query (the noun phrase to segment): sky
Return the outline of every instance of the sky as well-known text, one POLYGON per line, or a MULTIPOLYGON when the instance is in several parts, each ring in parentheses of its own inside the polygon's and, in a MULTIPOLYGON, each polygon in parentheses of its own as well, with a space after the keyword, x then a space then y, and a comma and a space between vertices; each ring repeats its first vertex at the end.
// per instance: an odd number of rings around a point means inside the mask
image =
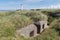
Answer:
POLYGON ((55 8, 53 9, 60 9, 60 0, 0 0, 0 10, 14 10, 22 8, 21 7, 20 3, 21 4, 23 4, 23 8, 26 9, 44 9, 48 8, 49 9, 50 8, 51 9, 55 8))

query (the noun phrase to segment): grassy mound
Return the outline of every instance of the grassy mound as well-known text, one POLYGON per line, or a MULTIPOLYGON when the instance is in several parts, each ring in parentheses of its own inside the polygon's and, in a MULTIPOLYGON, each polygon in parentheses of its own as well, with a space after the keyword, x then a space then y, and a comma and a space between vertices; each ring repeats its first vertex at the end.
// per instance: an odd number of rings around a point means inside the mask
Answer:
POLYGON ((34 20, 39 20, 37 19, 42 20, 47 20, 47 16, 42 14, 41 12, 31 11, 25 11, 27 12, 23 11, 25 12, 17 11, 10 11, 8 12, 0 12, 0 40, 29 40, 27 39, 26 39, 21 36, 15 34, 15 31, 18 29, 25 27, 30 24, 32 24, 34 20))

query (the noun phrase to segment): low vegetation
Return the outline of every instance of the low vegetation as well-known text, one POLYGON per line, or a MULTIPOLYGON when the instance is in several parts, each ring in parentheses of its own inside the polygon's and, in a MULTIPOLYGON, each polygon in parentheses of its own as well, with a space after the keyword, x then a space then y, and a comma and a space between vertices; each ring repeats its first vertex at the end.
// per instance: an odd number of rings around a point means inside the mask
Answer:
POLYGON ((39 11, 23 10, 23 11, 19 11, 18 9, 17 11, 7 11, 7 12, 0 12, 0 40, 60 40, 60 36, 59 35, 60 35, 60 20, 57 20, 57 19, 59 19, 59 18, 54 18, 54 17, 48 15, 49 14, 47 11, 44 10, 43 12, 42 10, 38 10, 39 11), (27 25, 32 24, 34 21, 39 19, 39 20, 47 20, 48 17, 48 24, 51 25, 52 21, 54 25, 51 28, 47 29, 38 36, 33 38, 24 38, 23 36, 18 35, 15 33, 16 30, 27 26, 27 25), (54 22, 53 21, 56 19, 58 22, 56 22, 57 24, 54 24, 54 22), (44 15, 45 14, 45 15, 44 15), (46 15, 47 15, 47 16, 46 15))

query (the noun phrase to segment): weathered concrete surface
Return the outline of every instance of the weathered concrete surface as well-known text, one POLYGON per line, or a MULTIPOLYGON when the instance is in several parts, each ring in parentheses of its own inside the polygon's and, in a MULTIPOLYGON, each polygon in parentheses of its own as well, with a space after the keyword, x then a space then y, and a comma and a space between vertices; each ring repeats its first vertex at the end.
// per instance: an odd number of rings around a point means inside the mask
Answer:
POLYGON ((37 28, 38 30, 37 26, 35 26, 37 25, 40 25, 40 33, 45 29, 47 28, 47 21, 40 21, 36 22, 33 24, 29 25, 28 26, 16 31, 16 33, 25 37, 30 37, 30 33, 33 31, 34 31, 34 35, 33 35, 34 37, 37 33, 37 28), (35 24, 37 24, 35 25, 34 24, 35 24), (43 25, 44 25, 44 26, 43 27, 43 25))
POLYGON ((42 25, 44 24, 44 29, 47 28, 47 21, 39 21, 41 26, 42 25))
POLYGON ((40 33, 45 29, 47 28, 47 21, 38 21, 40 22, 41 30, 40 28, 40 33), (44 29, 43 27, 44 24, 44 29))
POLYGON ((40 25, 40 33, 49 26, 47 26, 47 21, 37 21, 39 22, 34 22, 34 24, 39 25, 40 25), (43 27, 44 24, 44 29, 43 27))
POLYGON ((30 24, 32 25, 29 25, 26 27, 16 31, 17 33, 21 35, 26 37, 30 37, 30 32, 33 31, 34 31, 34 37, 37 33, 37 29, 35 25, 34 24, 30 24))

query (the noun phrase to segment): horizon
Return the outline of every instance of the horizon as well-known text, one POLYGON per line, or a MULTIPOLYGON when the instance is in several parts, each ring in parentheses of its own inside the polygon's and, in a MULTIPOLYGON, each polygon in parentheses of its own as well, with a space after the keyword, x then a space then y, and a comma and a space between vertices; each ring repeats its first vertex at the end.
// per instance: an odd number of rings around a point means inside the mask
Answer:
POLYGON ((0 0, 0 10, 14 10, 21 9, 21 5, 19 4, 23 4, 23 9, 60 9, 60 0, 0 0))

